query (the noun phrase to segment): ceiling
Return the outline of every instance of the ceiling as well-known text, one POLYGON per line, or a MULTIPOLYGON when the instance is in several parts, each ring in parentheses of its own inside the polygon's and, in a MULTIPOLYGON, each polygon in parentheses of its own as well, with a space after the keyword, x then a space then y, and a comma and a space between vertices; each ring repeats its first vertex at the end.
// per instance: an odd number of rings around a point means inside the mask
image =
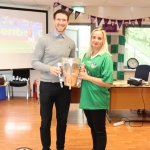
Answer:
POLYGON ((129 7, 150 8, 150 0, 94 0, 94 2, 91 0, 55 0, 57 1, 51 0, 0 0, 0 4, 9 5, 19 5, 23 6, 38 7, 47 7, 52 6, 54 2, 59 2, 60 4, 68 7, 73 6, 88 6, 105 7, 129 7))

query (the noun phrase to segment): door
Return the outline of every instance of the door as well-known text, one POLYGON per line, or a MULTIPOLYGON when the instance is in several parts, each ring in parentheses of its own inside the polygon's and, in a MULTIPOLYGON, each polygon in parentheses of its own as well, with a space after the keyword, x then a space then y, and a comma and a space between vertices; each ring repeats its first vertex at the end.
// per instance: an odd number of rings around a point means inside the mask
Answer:
POLYGON ((88 50, 90 37, 92 26, 91 24, 82 24, 72 25, 73 24, 69 25, 68 26, 66 30, 66 35, 68 36, 75 42, 76 46, 76 57, 78 57, 82 59, 82 58, 87 51, 88 50))
POLYGON ((78 54, 79 50, 79 40, 78 42, 79 36, 79 29, 76 28, 75 30, 75 28, 67 27, 67 30, 66 28, 65 34, 69 37, 74 41, 76 46, 76 50, 75 57, 79 57, 79 52, 78 54))

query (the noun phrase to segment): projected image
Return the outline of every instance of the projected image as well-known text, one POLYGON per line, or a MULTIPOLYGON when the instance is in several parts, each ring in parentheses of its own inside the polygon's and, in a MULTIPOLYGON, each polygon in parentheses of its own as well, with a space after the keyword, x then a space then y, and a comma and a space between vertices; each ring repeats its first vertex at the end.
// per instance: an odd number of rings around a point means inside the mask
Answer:
POLYGON ((0 53, 10 53, 8 52, 15 53, 33 53, 37 41, 43 34, 43 30, 42 23, 40 22, 36 22, 20 18, 12 17, 10 16, 0 15, 0 53))

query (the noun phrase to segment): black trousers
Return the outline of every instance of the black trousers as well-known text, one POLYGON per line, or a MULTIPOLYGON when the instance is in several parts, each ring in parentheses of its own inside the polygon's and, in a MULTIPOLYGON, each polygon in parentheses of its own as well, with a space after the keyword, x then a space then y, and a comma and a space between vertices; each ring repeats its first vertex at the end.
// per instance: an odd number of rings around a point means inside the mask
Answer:
POLYGON ((107 141, 107 137, 105 124, 106 118, 106 110, 84 110, 85 115, 87 119, 88 124, 91 130, 91 132, 93 143, 93 150, 105 150, 106 145, 107 141))
POLYGON ((41 124, 40 131, 42 146, 43 144, 43 150, 50 150, 51 140, 51 133, 50 129, 51 125, 53 104, 55 104, 56 110, 56 116, 57 122, 56 133, 57 137, 56 146, 58 150, 60 150, 64 149, 65 140, 65 136, 67 124, 67 120, 70 104, 70 98, 71 92, 69 89, 69 87, 65 86, 62 88, 60 87, 60 83, 56 83, 40 82, 40 106, 41 124))

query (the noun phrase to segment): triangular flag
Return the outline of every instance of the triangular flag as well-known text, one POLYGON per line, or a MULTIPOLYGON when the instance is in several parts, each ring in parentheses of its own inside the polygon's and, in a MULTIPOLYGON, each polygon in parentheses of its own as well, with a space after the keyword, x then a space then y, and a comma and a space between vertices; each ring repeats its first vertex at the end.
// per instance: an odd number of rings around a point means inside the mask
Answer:
POLYGON ((135 25, 135 20, 130 20, 132 26, 134 27, 135 25))
POLYGON ((111 24, 113 28, 114 27, 116 20, 111 20, 111 24))
POLYGON ((142 21, 145 22, 146 18, 143 18, 142 21))
POLYGON ((138 19, 137 18, 138 25, 141 26, 142 20, 142 18, 138 19))
POLYGON ((61 9, 66 10, 67 7, 63 5, 61 5, 61 9))
POLYGON ((120 28, 122 24, 122 20, 117 20, 119 28, 120 28))
POLYGON ((149 19, 150 21, 150 17, 148 17, 149 19))
POLYGON ((91 25, 93 23, 96 17, 95 16, 92 16, 90 17, 91 21, 91 25))
POLYGON ((98 17, 97 18, 97 23, 99 27, 100 21, 101 23, 102 18, 98 17))
POLYGON ((60 5, 60 3, 58 2, 54 2, 53 8, 54 8, 60 5))
POLYGON ((79 16, 80 12, 76 11, 75 12, 75 19, 79 16))
POLYGON ((124 20, 124 23, 126 27, 128 26, 129 22, 129 20, 124 20))
POLYGON ((74 10, 71 8, 68 9, 69 17, 71 15, 74 10))
POLYGON ((105 26, 106 28, 109 21, 109 19, 104 19, 105 26))

